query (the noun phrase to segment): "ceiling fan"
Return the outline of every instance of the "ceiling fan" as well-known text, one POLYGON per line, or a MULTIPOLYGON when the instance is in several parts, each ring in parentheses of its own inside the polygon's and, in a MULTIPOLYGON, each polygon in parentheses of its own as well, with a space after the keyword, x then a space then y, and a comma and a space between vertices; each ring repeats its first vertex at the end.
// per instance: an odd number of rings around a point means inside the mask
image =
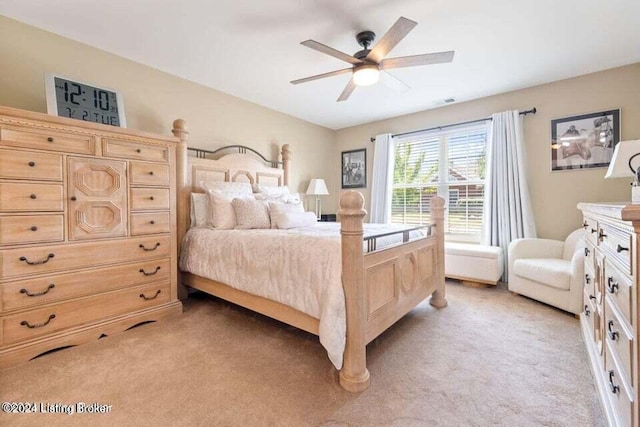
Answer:
POLYGON ((356 40, 364 49, 357 52, 352 56, 313 40, 301 41, 302 45, 334 57, 351 64, 352 67, 321 74, 291 81, 293 85, 352 72, 352 77, 340 96, 337 100, 339 102, 347 100, 357 86, 368 86, 378 82, 381 72, 384 73, 387 85, 398 90, 407 90, 411 87, 385 71, 390 69, 443 63, 452 62, 455 51, 449 51, 392 58, 386 58, 387 54, 418 24, 414 21, 401 16, 372 49, 368 49, 375 39, 375 33, 371 31, 364 31, 356 34, 356 40))

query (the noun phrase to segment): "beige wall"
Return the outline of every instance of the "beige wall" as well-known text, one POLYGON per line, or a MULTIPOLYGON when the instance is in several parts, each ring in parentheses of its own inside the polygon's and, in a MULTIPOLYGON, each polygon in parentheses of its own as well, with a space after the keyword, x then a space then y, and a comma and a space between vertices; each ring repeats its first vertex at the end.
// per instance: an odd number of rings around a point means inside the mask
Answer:
MULTIPOLYGON (((632 65, 472 101, 339 130, 334 158, 340 159, 340 151, 366 147, 368 165, 367 188, 365 194, 367 207, 370 201, 369 192, 371 184, 371 167, 373 159, 373 145, 368 138, 381 133, 397 133, 486 117, 496 112, 512 109, 524 110, 535 107, 539 110, 535 116, 527 115, 524 121, 527 172, 538 235, 545 238, 563 238, 572 230, 580 226, 581 218, 575 204, 581 201, 617 201, 630 199, 629 180, 622 179, 604 180, 605 168, 572 171, 550 172, 550 119, 616 108, 621 108, 622 140, 640 139, 640 63, 632 65)), ((340 191, 340 182, 336 178, 330 191, 337 198, 340 191)), ((341 166, 336 162, 333 166, 333 175, 339 176, 341 166)))
MULTIPOLYGON (((309 179, 317 177, 324 178, 331 187, 333 177, 327 164, 334 159, 334 147, 335 131, 315 125, 202 86, 100 50, 0 16, 0 105, 41 112, 46 112, 44 73, 51 72, 118 90, 124 95, 127 127, 170 135, 172 121, 178 117, 186 120, 190 130, 190 146, 209 149, 231 144, 247 145, 270 157, 274 156, 279 146, 290 143, 293 152, 291 188, 295 191, 305 192, 309 179)), ((326 211, 335 211, 332 201, 326 200, 326 211)))

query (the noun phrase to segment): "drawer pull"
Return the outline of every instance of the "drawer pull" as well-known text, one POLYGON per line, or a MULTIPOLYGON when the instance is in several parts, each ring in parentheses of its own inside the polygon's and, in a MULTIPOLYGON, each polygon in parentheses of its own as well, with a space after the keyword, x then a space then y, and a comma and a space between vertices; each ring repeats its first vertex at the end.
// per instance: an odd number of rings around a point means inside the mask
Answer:
POLYGON ((596 233, 597 231, 597 229, 591 228, 591 233, 596 233))
POLYGON ((607 328, 608 330, 608 335, 611 340, 615 341, 618 339, 619 333, 616 331, 614 331, 612 330, 614 323, 612 320, 609 320, 607 328))
POLYGON ((596 298, 597 297, 593 295, 589 295, 589 299, 591 300, 595 300, 596 298))
POLYGON ((612 370, 611 370, 608 372, 609 376, 609 383, 611 391, 613 394, 617 394, 619 391, 619 386, 614 384, 613 379, 614 375, 614 371, 612 370))
POLYGON ((589 248, 585 248, 585 257, 588 257, 590 253, 590 252, 589 248))
POLYGON ((55 283, 54 285, 53 283, 48 285, 48 286, 44 291, 31 293, 27 289, 23 288, 20 291, 20 293, 25 294, 29 297, 35 297, 44 295, 48 293, 51 289, 55 288, 55 283))
POLYGON ((154 219, 153 221, 152 219, 150 222, 151 225, 154 225, 155 223, 154 219))
POLYGON ((151 171, 150 170, 149 175, 153 176, 155 174, 153 173, 155 172, 151 171))
POLYGON ((48 137, 47 140, 48 142, 52 143, 54 142, 54 138, 52 137, 48 137))
POLYGON ((19 260, 25 262, 29 265, 38 265, 47 263, 50 259, 54 258, 55 254, 51 253, 47 255, 47 256, 44 260, 34 261, 30 261, 25 257, 23 256, 19 258, 19 260))
POLYGON ((152 200, 154 200, 154 196, 150 196, 149 199, 150 200, 154 201, 152 200))
POLYGON ((584 308, 585 315, 588 317, 590 316, 590 311, 587 305, 585 305, 584 308))
POLYGON ((586 284, 590 284, 591 279, 589 275, 590 274, 585 274, 585 280, 586 284))
POLYGON ((588 227, 588 223, 585 221, 584 220, 582 225, 584 229, 587 229, 588 227))
POLYGON ((618 282, 614 282, 613 277, 614 276, 609 276, 607 280, 607 288, 610 294, 611 293, 615 293, 619 287, 619 283, 618 282))
POLYGON ((152 300, 158 297, 158 296, 161 292, 161 290, 157 290, 155 294, 155 295, 151 296, 153 297, 148 297, 142 293, 138 296, 141 298, 142 298, 147 301, 150 300, 152 300))
POLYGON ((162 268, 159 266, 157 266, 155 270, 156 271, 151 272, 147 272, 143 269, 141 269, 138 271, 146 276, 156 275, 155 274, 162 268))
POLYGON ((157 249, 160 245, 159 241, 158 244, 157 242, 153 248, 146 248, 143 243, 138 246, 145 251, 153 251, 157 249))
POLYGON ((602 240, 608 236, 604 233, 603 229, 600 229, 599 234, 598 232, 598 237, 601 241, 602 240))
POLYGON ((33 226, 29 229, 34 232, 38 230, 37 226, 33 226))
POLYGON ((77 197, 75 196, 71 196, 70 200, 72 201, 76 201, 77 199, 77 197))
POLYGON ((35 194, 31 194, 30 197, 32 199, 37 199, 37 195, 35 194))
POLYGON ((28 161, 28 166, 33 167, 35 167, 36 163, 35 165, 35 162, 31 161, 29 163, 28 161))
POLYGON ((47 325, 51 322, 51 320, 55 319, 56 315, 55 314, 51 314, 48 319, 48 320, 42 323, 31 324, 27 321, 26 320, 21 322, 20 325, 25 326, 26 326, 30 329, 38 328, 43 327, 47 325))
POLYGON ((136 149, 137 154, 138 153, 141 153, 141 149, 136 149))
POLYGON ((616 249, 617 253, 619 253, 623 251, 629 251, 629 248, 625 247, 623 247, 619 244, 618 244, 616 249))

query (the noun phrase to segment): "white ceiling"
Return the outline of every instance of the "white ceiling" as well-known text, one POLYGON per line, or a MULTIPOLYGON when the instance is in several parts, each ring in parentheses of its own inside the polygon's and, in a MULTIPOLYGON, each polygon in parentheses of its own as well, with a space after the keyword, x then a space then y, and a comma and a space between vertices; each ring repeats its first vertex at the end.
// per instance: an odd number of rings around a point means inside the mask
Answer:
POLYGON ((256 103, 329 128, 335 129, 437 107, 444 98, 454 97, 459 102, 566 78, 640 61, 640 0, 628 0, 343 0, 111 0, 107 2, 88 2, 84 0, 0 0, 0 14, 10 17, 256 103), (448 50, 457 51, 453 63, 394 70, 393 74, 410 85, 413 89, 401 95, 380 84, 357 89, 348 101, 338 104, 336 100, 350 77, 346 74, 293 87, 290 80, 343 68, 349 65, 300 45, 302 40, 313 39, 351 54, 361 49, 354 37, 360 30, 371 29, 380 38, 400 15, 418 21, 418 26, 390 53, 392 57, 448 50))

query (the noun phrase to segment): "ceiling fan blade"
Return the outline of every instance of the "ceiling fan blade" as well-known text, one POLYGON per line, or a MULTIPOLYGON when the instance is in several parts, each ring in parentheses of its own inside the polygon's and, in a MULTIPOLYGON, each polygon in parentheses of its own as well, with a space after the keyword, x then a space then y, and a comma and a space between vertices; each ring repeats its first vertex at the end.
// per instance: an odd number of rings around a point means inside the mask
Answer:
POLYGON ((380 81, 386 86, 393 90, 397 91, 401 93, 405 93, 411 89, 411 87, 396 77, 386 71, 382 71, 380 75, 381 76, 380 81))
POLYGON ((352 77, 343 91, 340 96, 337 100, 337 102, 341 102, 347 100, 350 96, 356 87, 353 77, 352 77))
POLYGON ((417 22, 408 19, 401 16, 380 40, 367 56, 366 59, 379 64, 393 48, 417 25, 417 22))
POLYGON ((290 83, 295 85, 315 80, 334 76, 343 74, 348 72, 352 72, 354 70, 351 68, 345 68, 347 69, 343 69, 325 73, 308 77, 295 80, 291 81, 290 83))
POLYGON ((418 55, 393 58, 388 58, 381 61, 380 65, 380 69, 384 70, 389 69, 407 67, 418 66, 452 62, 455 51, 445 51, 447 52, 442 52, 418 55))
POLYGON ((352 56, 315 41, 313 40, 307 40, 300 43, 300 44, 315 50, 331 56, 354 65, 360 64, 364 62, 352 56))

